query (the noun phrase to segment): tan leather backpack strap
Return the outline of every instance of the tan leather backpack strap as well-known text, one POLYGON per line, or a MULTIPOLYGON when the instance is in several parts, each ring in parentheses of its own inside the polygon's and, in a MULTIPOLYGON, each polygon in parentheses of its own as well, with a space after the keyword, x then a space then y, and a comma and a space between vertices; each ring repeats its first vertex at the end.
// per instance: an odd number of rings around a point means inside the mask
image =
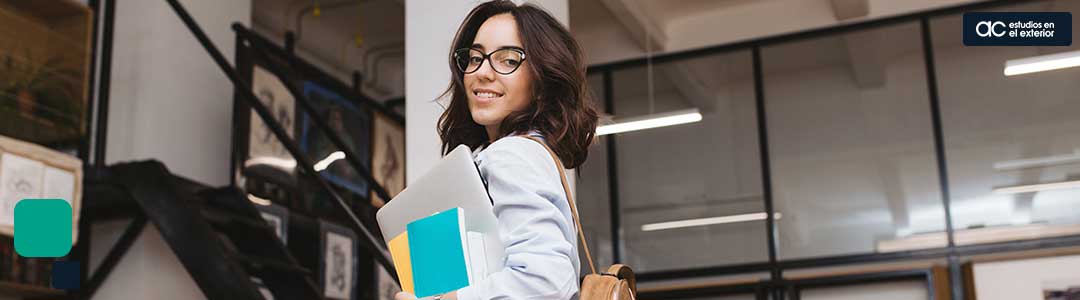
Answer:
POLYGON ((541 140, 532 136, 522 136, 541 144, 546 149, 553 158, 555 162, 572 214, 573 220, 576 226, 579 238, 582 244, 592 274, 597 274, 586 240, 584 236, 576 206, 566 178, 564 168, 558 156, 541 140))

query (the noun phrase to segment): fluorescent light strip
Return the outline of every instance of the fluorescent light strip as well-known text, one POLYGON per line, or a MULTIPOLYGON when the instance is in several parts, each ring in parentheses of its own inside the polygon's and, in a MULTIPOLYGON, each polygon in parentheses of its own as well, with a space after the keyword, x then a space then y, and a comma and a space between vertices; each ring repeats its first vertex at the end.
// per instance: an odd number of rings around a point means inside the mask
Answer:
POLYGON ((251 158, 245 161, 244 166, 249 167, 257 165, 267 165, 275 167, 286 170, 292 170, 297 166, 297 162, 293 159, 285 159, 276 157, 266 156, 260 156, 251 158))
POLYGON ((1006 61, 1004 72, 1004 76, 1009 76, 1025 74, 1046 71, 1075 67, 1080 66, 1080 50, 1066 52, 1016 59, 1006 61))
POLYGON ((247 196, 248 200, 256 204, 264 206, 267 206, 271 205, 271 201, 267 199, 262 198, 255 196, 252 194, 247 194, 247 196))
POLYGON ((658 114, 653 114, 640 117, 630 118, 623 120, 619 120, 612 124, 603 125, 598 127, 596 133, 597 136, 661 127, 697 122, 701 120, 702 116, 697 108, 688 109, 658 114))
POLYGON ((993 165, 994 169, 1001 171, 1050 166, 1080 163, 1080 148, 1072 154, 1057 155, 1053 156, 1021 159, 1007 161, 995 162, 993 165))
POLYGON ((346 158, 346 156, 343 151, 336 151, 328 155, 326 158, 325 158, 315 164, 314 164, 313 168, 316 172, 325 170, 329 165, 338 160, 346 158))
MULTIPOLYGON (((648 224, 642 225, 642 231, 651 231, 690 227, 720 224, 765 220, 768 217, 766 212, 716 217, 692 219, 683 220, 648 224)), ((781 219, 781 213, 774 213, 774 219, 781 219)))
POLYGON ((996 194, 1013 194, 1033 192, 1068 189, 1080 188, 1080 180, 1075 180, 1073 181, 1068 181, 1051 183, 1047 183, 1026 185, 1012 186, 1008 187, 994 188, 993 191, 996 194))

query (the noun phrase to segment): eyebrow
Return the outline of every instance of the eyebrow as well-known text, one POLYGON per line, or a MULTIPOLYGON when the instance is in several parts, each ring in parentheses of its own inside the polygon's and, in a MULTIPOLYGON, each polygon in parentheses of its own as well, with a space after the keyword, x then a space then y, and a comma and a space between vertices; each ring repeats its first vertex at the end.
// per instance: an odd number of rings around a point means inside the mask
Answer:
MULTIPOLYGON (((505 46, 498 47, 496 50, 509 49, 525 50, 522 47, 518 46, 505 45, 505 46)), ((477 49, 482 51, 486 51, 486 48, 482 45, 478 43, 474 43, 470 48, 477 49)))

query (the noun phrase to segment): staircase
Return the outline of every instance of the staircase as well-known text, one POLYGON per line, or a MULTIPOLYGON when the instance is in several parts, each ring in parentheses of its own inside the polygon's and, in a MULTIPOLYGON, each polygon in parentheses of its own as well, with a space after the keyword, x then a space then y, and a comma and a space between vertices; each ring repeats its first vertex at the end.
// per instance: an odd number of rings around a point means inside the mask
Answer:
MULTIPOLYGON (((171 174, 161 162, 143 161, 93 168, 87 171, 84 212, 90 210, 95 217, 135 215, 135 219, 89 280, 79 298, 90 299, 148 221, 154 225, 207 298, 213 300, 300 299, 324 299, 321 287, 317 284, 319 275, 308 267, 319 266, 318 251, 308 251, 307 244, 319 245, 318 241, 296 241, 292 252, 276 235, 273 227, 263 219, 258 209, 246 198, 247 194, 234 186, 214 188, 171 174), (305 263, 301 263, 294 254, 301 255, 305 263)), ((385 246, 370 230, 339 193, 324 177, 314 171, 313 162, 301 152, 299 146, 273 117, 268 108, 258 100, 234 69, 177 0, 165 0, 234 85, 239 103, 251 108, 295 160, 297 172, 315 184, 313 188, 328 195, 332 206, 343 215, 342 222, 357 235, 359 246, 396 281, 396 274, 385 246)), ((316 129, 331 139, 333 146, 347 153, 345 162, 366 180, 374 193, 384 200, 390 198, 362 164, 358 157, 326 123, 304 96, 289 87, 301 111, 311 117, 316 129)), ((249 43, 267 44, 240 26, 234 26, 238 33, 238 43, 245 37, 249 43)))
POLYGON ((162 236, 208 299, 253 300, 267 298, 262 294, 268 292, 275 299, 322 299, 320 291, 314 283, 313 272, 301 266, 276 235, 271 227, 259 214, 258 210, 235 187, 211 188, 174 176, 158 161, 146 161, 109 166, 100 180, 117 185, 128 191, 148 220, 157 227, 162 236), (269 288, 261 291, 257 280, 269 288))

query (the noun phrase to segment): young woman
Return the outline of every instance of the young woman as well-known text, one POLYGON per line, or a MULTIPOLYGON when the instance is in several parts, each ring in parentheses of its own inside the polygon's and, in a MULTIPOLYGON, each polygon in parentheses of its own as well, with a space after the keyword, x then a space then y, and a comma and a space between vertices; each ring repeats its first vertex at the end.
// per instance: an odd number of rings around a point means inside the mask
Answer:
MULTIPOLYGON (((452 80, 444 96, 450 96, 450 104, 440 118, 438 128, 445 154, 462 143, 472 148, 482 176, 487 182, 506 255, 505 268, 490 275, 485 280, 433 299, 575 299, 578 293, 580 264, 577 249, 577 233, 556 163, 542 144, 521 136, 538 137, 548 145, 566 168, 574 169, 584 162, 596 128, 597 114, 588 104, 582 51, 567 29, 542 9, 527 4, 520 6, 506 0, 482 3, 468 15, 456 34, 450 56, 452 80)), ((413 299, 412 295, 399 293, 396 299, 413 299)))

